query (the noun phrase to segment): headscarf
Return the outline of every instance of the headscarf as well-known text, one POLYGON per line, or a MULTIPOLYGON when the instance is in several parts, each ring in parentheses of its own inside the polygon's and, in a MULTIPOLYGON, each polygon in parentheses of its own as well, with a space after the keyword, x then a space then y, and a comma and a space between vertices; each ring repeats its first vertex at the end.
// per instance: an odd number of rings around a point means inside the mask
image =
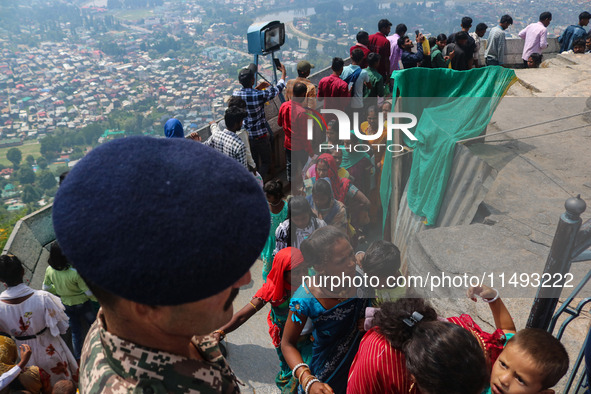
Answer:
POLYGON ((8 288, 0 294, 0 300, 7 300, 24 297, 35 292, 30 287, 23 283, 19 284, 8 288))
POLYGON ((280 250, 276 255, 273 262, 271 270, 267 276, 267 280, 257 292, 254 297, 259 298, 266 302, 270 302, 272 306, 278 306, 285 302, 286 298, 287 283, 284 280, 284 272, 293 270, 303 263, 303 256, 299 249, 288 247, 280 250))
POLYGON ((166 138, 184 138, 184 133, 183 128, 181 123, 178 119, 172 118, 165 123, 164 127, 164 131, 166 138))
MULTIPOLYGON (((349 169, 363 159, 366 158, 370 161, 370 155, 366 152, 358 152, 353 149, 349 152, 349 150, 342 147, 343 153, 343 157, 341 165, 344 169, 349 169)), ((352 130, 351 133, 351 148, 357 139, 357 138, 352 130)))
MULTIPOLYGON (((317 163, 321 162, 321 161, 328 165, 329 169, 328 172, 328 176, 333 192, 334 198, 339 201, 345 204, 345 199, 347 192, 350 188, 351 184, 350 180, 345 178, 340 178, 338 175, 338 169, 334 157, 328 153, 324 153, 317 158, 317 163)), ((316 172, 316 180, 320 179, 316 172)))
MULTIPOLYGON (((333 220, 338 213, 339 212, 339 208, 334 197, 334 193, 331 187, 329 208, 321 209, 317 207, 314 201, 313 194, 306 197, 312 209, 318 211, 319 215, 327 224, 331 224, 333 220)), ((330 178, 322 178, 315 181, 318 182, 322 180, 326 181, 330 186, 331 184, 330 178)))

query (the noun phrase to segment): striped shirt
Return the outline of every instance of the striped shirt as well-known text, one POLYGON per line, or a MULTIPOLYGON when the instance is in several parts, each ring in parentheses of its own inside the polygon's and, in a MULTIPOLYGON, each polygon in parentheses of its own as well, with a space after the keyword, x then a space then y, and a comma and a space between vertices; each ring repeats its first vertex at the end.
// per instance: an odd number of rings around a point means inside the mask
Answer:
POLYGON ((211 131, 212 135, 204 143, 204 145, 211 147, 220 152, 236 160, 247 169, 248 169, 246 158, 246 149, 244 144, 240 138, 235 133, 228 130, 220 130, 218 124, 214 123, 211 126, 211 131))
POLYGON ((372 328, 366 333, 362 339, 356 356, 350 369, 347 390, 347 394, 381 394, 385 393, 398 394, 416 394, 417 391, 411 380, 410 375, 407 371, 405 357, 402 351, 393 348, 385 337, 372 328))
POLYGON ((248 115, 244 120, 244 128, 248 131, 250 139, 257 139, 266 135, 268 132, 265 115, 264 104, 272 99, 284 89, 285 83, 283 79, 280 79, 276 85, 264 90, 257 90, 253 88, 243 88, 234 92, 232 96, 240 97, 246 102, 248 115))

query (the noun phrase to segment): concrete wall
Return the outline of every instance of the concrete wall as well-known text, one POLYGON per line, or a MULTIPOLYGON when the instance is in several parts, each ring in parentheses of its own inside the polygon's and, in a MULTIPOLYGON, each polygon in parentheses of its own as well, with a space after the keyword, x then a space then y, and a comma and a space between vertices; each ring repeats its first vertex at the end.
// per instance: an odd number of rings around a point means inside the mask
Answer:
MULTIPOLYGON (((48 250, 49 245, 55 240, 55 235, 52 223, 52 205, 49 205, 19 220, 15 226, 10 236, 2 253, 4 254, 9 253, 18 257, 22 262, 25 268, 25 281, 30 282, 31 287, 40 289, 43 281, 45 270, 47 266, 48 250)), ((4 289, 4 285, 0 283, 0 288, 4 289)))
MULTIPOLYGON (((517 67, 522 66, 523 62, 522 58, 522 54, 524 45, 524 40, 517 38, 511 38, 506 40, 506 57, 505 61, 506 65, 513 67, 513 66, 517 67)), ((560 46, 557 38, 548 38, 548 47, 542 51, 543 61, 554 57, 559 53, 560 46)))

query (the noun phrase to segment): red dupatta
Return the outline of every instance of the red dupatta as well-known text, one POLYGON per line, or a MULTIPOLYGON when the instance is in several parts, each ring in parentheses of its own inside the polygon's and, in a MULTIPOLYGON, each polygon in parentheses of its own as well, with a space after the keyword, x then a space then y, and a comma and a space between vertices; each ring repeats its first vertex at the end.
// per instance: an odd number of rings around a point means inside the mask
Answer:
MULTIPOLYGON (((333 193, 334 198, 339 201, 345 204, 345 198, 348 191, 351 185, 350 180, 345 178, 340 178, 338 175, 338 169, 334 157, 328 153, 324 153, 317 158, 317 163, 321 161, 328 165, 329 169, 329 177, 333 193)), ((316 180, 320 179, 318 176, 318 172, 316 170, 316 180)))
MULTIPOLYGON (((294 269, 303 263, 303 256, 299 249, 291 247, 287 247, 279 251, 274 259, 271 270, 267 276, 267 280, 257 292, 253 298, 258 298, 266 302, 270 302, 273 307, 279 306, 287 300, 289 296, 289 290, 288 285, 284 279, 284 273, 294 269)), ((272 320, 272 311, 269 311, 267 319, 269 327, 269 331, 274 347, 279 348, 281 341, 281 328, 272 320)))
POLYGON ((472 332, 485 352, 485 357, 487 361, 489 368, 491 368, 502 351, 503 351, 505 343, 505 335, 503 331, 497 328, 493 333, 488 333, 482 330, 473 320, 469 314, 463 314, 458 317, 450 317, 446 319, 452 323, 460 326, 472 332))
POLYGON ((278 252, 273 261, 271 270, 268 275, 266 281, 263 285, 257 292, 254 297, 270 303, 275 307, 280 305, 285 302, 288 289, 284 279, 284 274, 286 271, 290 271, 299 266, 304 261, 303 256, 299 249, 291 247, 287 247, 278 252))

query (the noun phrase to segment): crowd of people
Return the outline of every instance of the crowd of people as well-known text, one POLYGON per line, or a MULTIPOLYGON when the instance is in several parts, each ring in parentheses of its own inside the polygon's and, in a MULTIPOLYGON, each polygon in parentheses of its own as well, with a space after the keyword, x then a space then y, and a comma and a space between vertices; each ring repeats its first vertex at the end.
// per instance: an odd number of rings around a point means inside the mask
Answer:
MULTIPOLYGON (((392 107, 390 77, 394 71, 417 67, 446 68, 461 70, 505 64, 505 31, 514 21, 506 14, 490 31, 482 65, 479 56, 487 26, 480 22, 471 33, 472 18, 462 17, 459 32, 428 39, 416 31, 416 51, 404 24, 398 24, 391 36, 392 22, 382 19, 375 34, 360 31, 350 51, 351 64, 346 67, 343 58, 333 58, 332 73, 315 85, 309 78, 313 64, 300 60, 297 77, 288 81, 284 65, 279 66, 282 75, 275 85, 263 81, 255 87, 257 68, 253 65, 239 71, 240 88, 229 101, 223 121, 211 123, 211 136, 203 142, 197 132, 185 136, 181 122, 172 118, 164 125, 165 138, 134 137, 111 141, 92 151, 77 164, 60 185, 53 208, 53 222, 57 240, 51 247, 42 291, 25 285, 25 267, 15 255, 0 255, 0 280, 8 287, 0 296, 0 392, 42 393, 112 393, 127 392, 208 393, 239 393, 240 384, 222 353, 219 342, 269 303, 268 330, 279 359, 276 385, 284 393, 549 393, 568 369, 568 355, 558 340, 540 329, 517 330, 497 290, 484 286, 467 289, 470 298, 488 303, 496 326, 492 334, 481 329, 469 315, 445 317, 408 288, 330 287, 304 277, 358 276, 397 277, 405 274, 398 247, 385 239, 371 242, 369 235, 383 224, 379 185, 386 151, 378 148, 386 139, 384 119, 392 107), (318 107, 357 111, 363 116, 359 129, 371 147, 366 152, 350 148, 360 142, 357 131, 343 137, 335 119, 327 117, 328 123, 308 136, 309 115, 318 107), (288 185, 271 177, 272 132, 265 117, 265 103, 284 92, 285 98, 276 120, 283 129, 288 185), (240 287, 251 282, 250 268, 258 257, 262 260, 263 284, 249 303, 233 315, 232 304, 240 287), (71 344, 61 338, 70 328, 71 344)), ((539 68, 552 15, 547 11, 518 34, 524 41, 523 66, 539 68)), ((569 26, 559 38, 562 52, 588 53, 591 41, 585 30, 591 15, 583 11, 577 25, 569 26)))
POLYGON ((271 303, 268 319, 270 336, 279 356, 279 370, 275 382, 282 393, 473 393, 553 393, 552 388, 567 371, 569 362, 566 350, 558 340, 543 330, 525 329, 518 332, 497 290, 486 286, 468 288, 468 297, 475 301, 479 299, 489 304, 496 327, 492 334, 482 330, 468 314, 444 318, 427 301, 399 288, 385 290, 359 289, 344 286, 334 289, 312 282, 300 281, 301 277, 312 271, 317 275, 352 276, 367 273, 380 276, 400 275, 400 254, 395 245, 386 241, 377 241, 364 253, 355 253, 346 234, 335 226, 320 226, 296 248, 287 246, 277 253, 267 280, 248 303, 226 324, 214 332, 221 339, 241 326, 267 303, 271 303))

